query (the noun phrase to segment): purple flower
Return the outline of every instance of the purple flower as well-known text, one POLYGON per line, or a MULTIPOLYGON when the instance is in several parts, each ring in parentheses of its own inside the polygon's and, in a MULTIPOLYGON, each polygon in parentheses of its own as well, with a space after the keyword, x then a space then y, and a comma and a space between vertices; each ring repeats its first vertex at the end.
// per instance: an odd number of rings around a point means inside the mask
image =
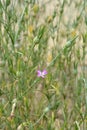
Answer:
POLYGON ((40 70, 37 71, 37 76, 40 77, 45 78, 45 76, 47 73, 47 71, 45 70, 42 71, 40 70))

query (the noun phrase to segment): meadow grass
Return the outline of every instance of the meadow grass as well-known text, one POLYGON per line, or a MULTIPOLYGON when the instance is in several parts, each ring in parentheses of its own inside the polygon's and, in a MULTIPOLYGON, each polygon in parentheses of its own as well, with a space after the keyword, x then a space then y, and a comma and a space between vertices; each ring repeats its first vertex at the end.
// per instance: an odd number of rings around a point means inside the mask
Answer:
POLYGON ((81 0, 46 0, 42 1, 40 0, 34 1, 36 0, 0 0, 0 130, 87 130, 87 0, 81 0), (36 76, 38 70, 42 71, 44 70, 48 71, 44 78, 36 76))

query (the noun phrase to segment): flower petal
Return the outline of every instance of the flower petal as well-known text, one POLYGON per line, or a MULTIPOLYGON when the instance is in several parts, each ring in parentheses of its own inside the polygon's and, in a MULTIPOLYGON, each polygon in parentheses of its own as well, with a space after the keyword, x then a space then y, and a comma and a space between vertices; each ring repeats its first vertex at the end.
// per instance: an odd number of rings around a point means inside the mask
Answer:
POLYGON ((44 69, 43 71, 39 70, 37 70, 37 76, 40 77, 45 78, 45 76, 47 73, 48 72, 44 69))
POLYGON ((39 69, 37 72, 37 76, 40 77, 41 75, 41 71, 39 69))
POLYGON ((46 69, 45 71, 44 69, 42 72, 42 75, 46 75, 47 73, 46 69))

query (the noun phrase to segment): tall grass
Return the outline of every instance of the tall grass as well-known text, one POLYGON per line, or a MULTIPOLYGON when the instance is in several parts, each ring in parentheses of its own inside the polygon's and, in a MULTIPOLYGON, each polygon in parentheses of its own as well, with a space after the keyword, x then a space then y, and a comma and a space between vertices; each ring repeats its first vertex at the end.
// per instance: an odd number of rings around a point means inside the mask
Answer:
POLYGON ((12 0, 1 0, 0 3, 0 130, 63 130, 87 130, 87 60, 87 15, 87 0, 64 0, 54 1, 26 0, 22 1, 20 0, 16 1, 12 0), (43 78, 37 76, 37 70, 45 70, 47 71, 47 75, 43 78))

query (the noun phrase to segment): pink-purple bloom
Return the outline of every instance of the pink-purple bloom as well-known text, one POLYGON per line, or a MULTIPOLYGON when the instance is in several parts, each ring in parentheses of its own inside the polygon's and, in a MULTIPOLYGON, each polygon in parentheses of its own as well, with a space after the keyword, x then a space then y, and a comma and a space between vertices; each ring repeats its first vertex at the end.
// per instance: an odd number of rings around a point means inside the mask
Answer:
POLYGON ((47 73, 48 72, 44 69, 43 71, 39 70, 37 72, 37 76, 40 77, 45 78, 45 76, 47 73))

